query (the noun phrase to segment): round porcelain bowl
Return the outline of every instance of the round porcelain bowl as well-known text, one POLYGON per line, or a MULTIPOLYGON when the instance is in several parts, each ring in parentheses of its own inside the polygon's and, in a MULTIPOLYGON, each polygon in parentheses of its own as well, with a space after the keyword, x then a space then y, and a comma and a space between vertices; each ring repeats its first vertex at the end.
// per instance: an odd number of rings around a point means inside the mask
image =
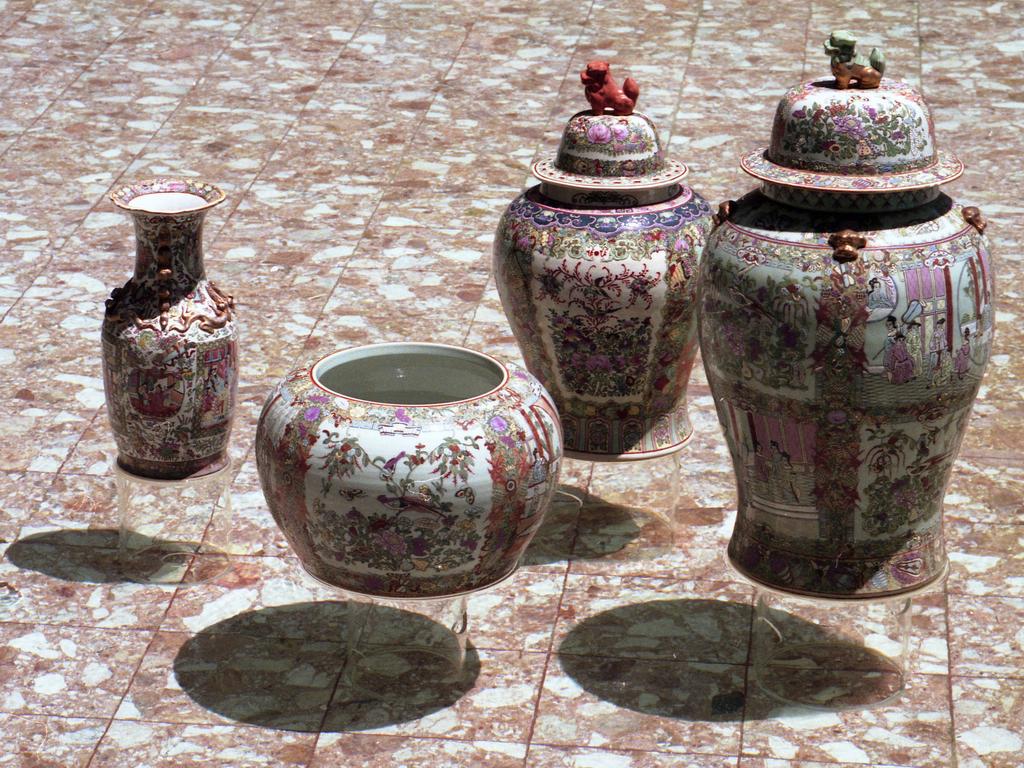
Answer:
POLYGON ((257 462, 262 487, 272 514, 307 571, 315 578, 348 591, 394 598, 441 597, 485 588, 510 575, 537 528, 556 488, 562 449, 561 426, 549 395, 531 374, 477 352, 439 344, 399 343, 371 345, 333 353, 288 375, 268 398, 259 422, 256 440, 257 462))

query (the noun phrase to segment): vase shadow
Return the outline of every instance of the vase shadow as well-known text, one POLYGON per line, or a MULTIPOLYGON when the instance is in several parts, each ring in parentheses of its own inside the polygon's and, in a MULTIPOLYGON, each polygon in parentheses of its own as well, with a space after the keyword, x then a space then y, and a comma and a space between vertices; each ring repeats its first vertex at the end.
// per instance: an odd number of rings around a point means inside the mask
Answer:
POLYGON ((372 608, 383 616, 382 626, 394 628, 390 635, 374 635, 372 643, 359 643, 358 674, 350 667, 357 659, 349 654, 349 633, 362 628, 356 617, 363 616, 355 603, 330 601, 301 603, 243 612, 199 632, 181 647, 173 662, 173 673, 182 690, 200 706, 226 718, 250 725, 300 732, 339 732, 369 730, 419 719, 454 704, 473 686, 479 674, 479 657, 470 645, 460 666, 452 662, 457 641, 452 631, 417 613, 376 605, 372 608))
POLYGON ((130 580, 123 573, 118 560, 118 546, 119 534, 116 529, 63 529, 35 534, 18 539, 7 548, 6 559, 18 568, 37 572, 65 581, 89 583, 116 583, 130 580))
POLYGON ((222 573, 230 564, 230 556, 216 548, 198 542, 170 541, 127 530, 122 539, 116 529, 64 529, 34 534, 17 540, 7 548, 6 557, 16 567, 37 572, 65 581, 87 583, 117 583, 128 582, 174 586, 201 582, 222 573), (124 551, 119 550, 119 542, 126 544, 124 551))
MULTIPOLYGON (((797 661, 797 668, 772 667, 761 674, 772 674, 770 695, 757 686, 751 656, 751 635, 754 612, 750 604, 711 599, 677 599, 637 603, 605 611, 584 620, 568 633, 556 651, 563 671, 583 689, 605 701, 638 712, 687 721, 728 722, 763 719, 778 715, 782 706, 796 703, 816 672, 797 661)), ((875 705, 892 699, 891 681, 876 674, 888 662, 881 654, 861 648, 809 621, 787 613, 781 618, 786 634, 810 645, 834 647, 840 655, 846 648, 855 665, 832 676, 849 689, 839 706, 824 709, 875 705)))
POLYGON ((560 485, 540 527, 523 556, 520 565, 545 565, 573 559, 597 559, 611 555, 623 549, 641 534, 635 518, 639 511, 621 505, 609 503, 575 486, 560 485), (580 533, 604 528, 610 535, 591 542, 580 542, 580 533))

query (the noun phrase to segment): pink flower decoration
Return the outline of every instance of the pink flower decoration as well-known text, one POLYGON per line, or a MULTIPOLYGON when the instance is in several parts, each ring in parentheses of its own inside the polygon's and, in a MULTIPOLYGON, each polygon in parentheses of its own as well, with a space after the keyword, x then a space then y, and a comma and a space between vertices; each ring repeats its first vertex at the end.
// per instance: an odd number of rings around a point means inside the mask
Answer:
POLYGON ((599 122, 595 122, 587 129, 587 137, 590 142, 597 144, 607 143, 611 140, 612 132, 607 124, 599 122))

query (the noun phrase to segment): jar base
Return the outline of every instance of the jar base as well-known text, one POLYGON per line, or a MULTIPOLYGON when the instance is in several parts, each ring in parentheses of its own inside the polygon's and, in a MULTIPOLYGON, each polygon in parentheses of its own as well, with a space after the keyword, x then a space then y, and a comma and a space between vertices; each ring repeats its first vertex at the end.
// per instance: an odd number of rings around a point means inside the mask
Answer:
POLYGON ((610 463, 615 463, 647 460, 661 458, 675 453, 688 445, 694 435, 693 430, 682 440, 664 448, 650 451, 641 451, 616 454, 579 451, 568 449, 564 450, 565 458, 584 461, 610 463))
POLYGON ((848 594, 815 592, 784 587, 761 580, 738 564, 731 555, 726 554, 725 559, 727 565, 734 574, 758 589, 782 596, 791 596, 809 600, 836 603, 875 602, 897 599, 913 598, 936 588, 946 581, 949 571, 948 557, 943 561, 942 566, 933 577, 925 581, 910 585, 903 589, 886 591, 853 593, 848 594))
POLYGON ((147 479, 166 480, 180 480, 204 477, 224 469, 228 463, 228 452, 225 450, 208 457, 180 462, 161 462, 118 455, 117 462, 118 467, 128 474, 147 479))
POLYGON ((300 562, 300 566, 304 574, 319 584, 363 600, 369 600, 405 602, 444 600, 474 595, 497 587, 512 577, 517 571, 519 566, 518 562, 508 571, 498 578, 479 586, 466 590, 451 592, 442 592, 434 594, 422 594, 371 592, 356 590, 331 582, 317 575, 304 563, 300 562))

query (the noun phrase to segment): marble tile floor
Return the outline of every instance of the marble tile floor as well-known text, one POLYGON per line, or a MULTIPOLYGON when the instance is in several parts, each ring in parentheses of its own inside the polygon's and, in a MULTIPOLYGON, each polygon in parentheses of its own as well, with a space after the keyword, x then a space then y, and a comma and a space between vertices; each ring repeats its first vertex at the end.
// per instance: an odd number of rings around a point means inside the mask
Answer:
POLYGON ((1021 0, 929 2, 545 0, 502 3, 296 0, 0 0, 0 400, 0 766, 462 766, 564 768, 927 766, 1019 766, 1024 764, 1024 468, 1024 364, 1021 360, 1024 206, 1021 0), (832 27, 852 27, 886 48, 890 72, 924 89, 942 144, 959 152, 969 169, 948 191, 985 211, 998 256, 1000 305, 994 355, 946 500, 952 571, 945 589, 918 602, 914 620, 915 672, 901 701, 873 710, 826 713, 777 706, 760 692, 749 675, 751 593, 721 562, 735 503, 731 470, 703 374, 695 372, 690 406, 699 434, 683 455, 679 497, 669 500, 666 463, 608 466, 569 462, 563 480, 586 504, 556 503, 516 578, 471 602, 470 645, 462 675, 442 682, 409 668, 370 695, 342 677, 349 603, 304 579, 263 503, 250 450, 259 409, 271 385, 301 358, 357 343, 416 338, 463 344, 518 358, 490 273, 490 243, 501 209, 527 183, 530 161, 553 152, 564 120, 583 105, 576 72, 592 57, 606 57, 642 83, 641 107, 656 118, 673 154, 691 165, 690 183, 714 203, 753 187, 735 164, 741 151, 766 143, 775 101, 787 86, 827 69, 819 44, 832 27), (119 182, 159 174, 200 175, 226 189, 230 201, 209 215, 205 243, 210 274, 237 297, 243 335, 240 403, 233 442, 236 564, 205 585, 157 586, 128 582, 111 566, 117 519, 99 360, 101 303, 132 270, 132 226, 104 197, 119 182))

